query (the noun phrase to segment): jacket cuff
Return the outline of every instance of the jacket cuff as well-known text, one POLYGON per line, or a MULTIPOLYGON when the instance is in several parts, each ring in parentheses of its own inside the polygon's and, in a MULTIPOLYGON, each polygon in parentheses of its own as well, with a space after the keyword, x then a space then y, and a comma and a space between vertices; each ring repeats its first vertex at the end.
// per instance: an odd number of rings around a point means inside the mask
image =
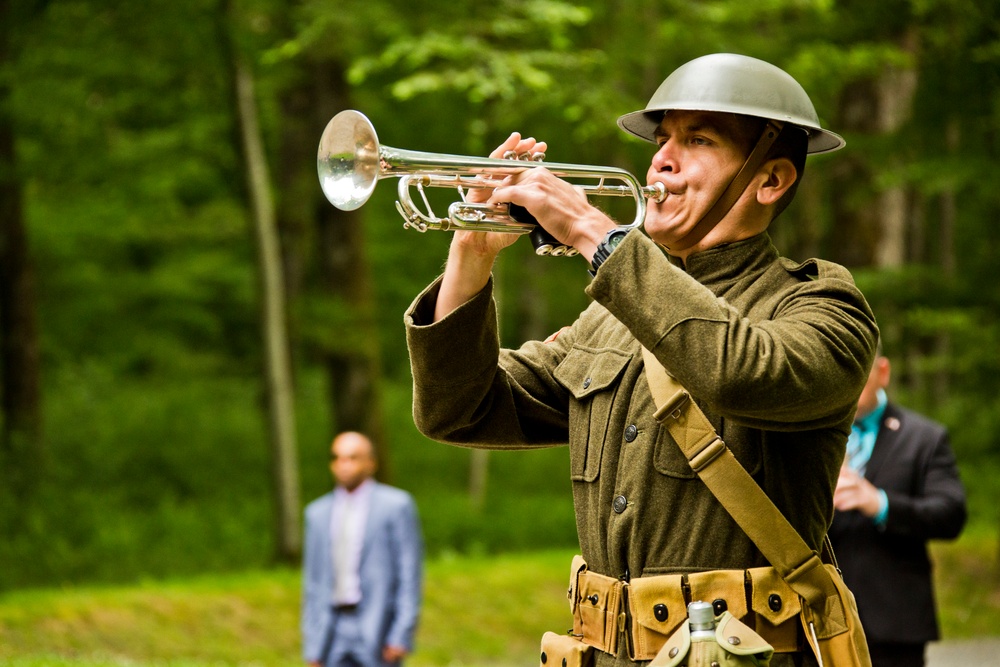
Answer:
POLYGON ((414 381, 424 385, 460 385, 489 371, 494 370, 499 353, 499 339, 495 304, 493 298, 493 277, 481 292, 437 322, 432 321, 441 282, 440 278, 418 295, 404 316, 404 321, 414 381), (486 360, 482 368, 470 365, 470 360, 486 360))

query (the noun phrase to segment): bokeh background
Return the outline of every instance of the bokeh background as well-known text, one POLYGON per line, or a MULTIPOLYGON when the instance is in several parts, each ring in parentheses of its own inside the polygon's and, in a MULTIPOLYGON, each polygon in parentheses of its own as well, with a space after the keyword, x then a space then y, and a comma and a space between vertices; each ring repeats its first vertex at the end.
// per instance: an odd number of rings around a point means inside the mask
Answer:
MULTIPOLYGON (((441 268, 450 234, 405 231, 393 205, 395 181, 383 182, 367 205, 352 214, 336 210, 321 196, 315 172, 316 145, 327 120, 343 108, 361 109, 387 145, 414 150, 484 156, 514 129, 548 141, 551 161, 619 166, 644 178, 652 148, 619 132, 615 117, 643 106, 663 77, 684 61, 710 52, 737 52, 768 60, 790 72, 809 91, 824 125, 846 136, 847 149, 811 159, 796 201, 771 228, 777 247, 792 258, 821 257, 848 265, 876 311, 894 368, 893 396, 948 425, 969 493, 971 520, 962 542, 975 552, 984 594, 996 596, 1000 454, 1000 282, 996 268, 1000 235, 1000 4, 967 0, 632 0, 496 0, 489 2, 258 0, 0 0, 0 319, 2 395, 0 462, 0 591, 129 582, 294 565, 299 555, 301 506, 330 488, 326 454, 333 433, 347 428, 369 431, 380 445, 383 479, 415 494, 432 559, 575 547, 566 450, 485 454, 429 442, 414 431, 402 312, 441 268)), ((496 267, 503 340, 509 345, 556 331, 585 307, 586 266, 579 259, 536 258, 522 239, 496 267)))

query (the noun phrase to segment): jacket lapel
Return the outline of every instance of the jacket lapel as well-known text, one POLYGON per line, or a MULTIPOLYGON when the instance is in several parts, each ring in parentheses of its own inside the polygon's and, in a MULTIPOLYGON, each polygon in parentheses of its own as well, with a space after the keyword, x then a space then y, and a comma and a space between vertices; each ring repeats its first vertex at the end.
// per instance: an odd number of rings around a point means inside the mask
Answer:
POLYGON ((370 494, 367 514, 365 521, 364 532, 361 551, 360 555, 359 564, 363 564, 371 548, 374 538, 374 533, 373 526, 377 525, 378 517, 377 515, 382 505, 379 501, 380 489, 380 485, 375 482, 370 494))
POLYGON ((884 463, 891 458, 891 452, 897 443, 902 426, 901 420, 902 416, 892 403, 889 403, 882 418, 871 457, 865 469, 865 478, 871 481, 877 477, 879 471, 884 463))

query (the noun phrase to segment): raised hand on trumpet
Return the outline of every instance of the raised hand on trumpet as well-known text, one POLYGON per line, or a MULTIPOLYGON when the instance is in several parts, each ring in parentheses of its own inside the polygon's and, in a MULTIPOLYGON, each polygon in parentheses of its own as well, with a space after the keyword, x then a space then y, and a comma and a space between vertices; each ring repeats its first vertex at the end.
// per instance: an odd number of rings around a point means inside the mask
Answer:
MULTIPOLYGON (((576 248, 589 261, 605 232, 615 226, 614 222, 598 209, 590 204, 585 193, 543 167, 518 170, 514 162, 511 172, 500 179, 494 189, 472 188, 465 197, 471 203, 516 204, 524 207, 542 227, 560 242, 576 248)), ((457 231, 453 239, 435 311, 435 320, 440 319, 473 297, 485 287, 489 280, 494 262, 500 251, 509 246, 517 239, 517 235, 497 232, 457 231)), ((543 154, 548 144, 532 137, 522 138, 520 133, 514 132, 490 154, 490 158, 502 158, 513 153, 517 156, 543 154)))

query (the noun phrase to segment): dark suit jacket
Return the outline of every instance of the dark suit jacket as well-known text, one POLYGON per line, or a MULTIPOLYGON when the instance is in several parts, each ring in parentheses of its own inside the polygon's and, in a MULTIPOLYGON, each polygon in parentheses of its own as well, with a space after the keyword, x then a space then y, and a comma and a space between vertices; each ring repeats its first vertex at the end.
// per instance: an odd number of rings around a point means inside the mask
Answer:
POLYGON ((958 536, 966 520, 965 494, 958 473, 945 426, 889 402, 864 476, 888 495, 888 514, 885 525, 877 528, 872 520, 856 511, 836 513, 830 532, 831 540, 846 582, 856 597, 859 612, 869 643, 896 642, 925 643, 939 638, 932 582, 932 569, 926 542, 931 539, 951 539, 958 536))

